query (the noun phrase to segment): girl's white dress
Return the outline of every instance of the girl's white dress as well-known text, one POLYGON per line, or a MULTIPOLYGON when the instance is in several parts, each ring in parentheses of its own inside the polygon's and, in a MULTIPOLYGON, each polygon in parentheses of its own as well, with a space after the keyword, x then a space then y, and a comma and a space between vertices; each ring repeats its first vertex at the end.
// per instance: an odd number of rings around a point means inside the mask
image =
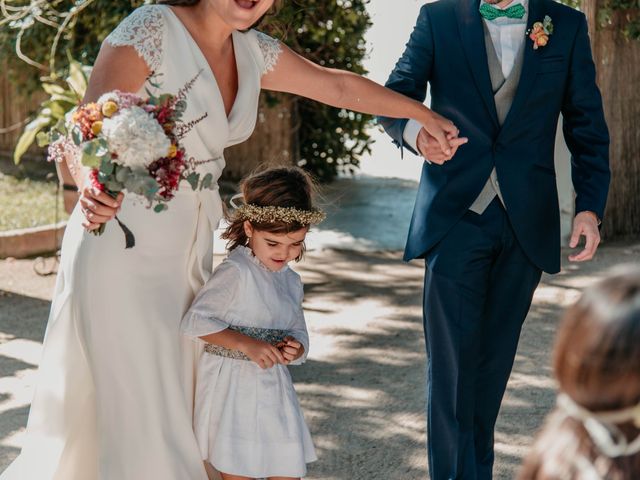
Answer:
MULTIPOLYGON (((184 183, 166 212, 156 213, 128 195, 118 216, 135 234, 137 246, 125 251, 123 234, 115 222, 110 222, 100 238, 83 231, 80 207, 71 214, 63 242, 61 263, 45 338, 35 395, 33 399, 22 453, 2 476, 1 480, 203 480, 207 478, 192 427, 195 369, 201 351, 197 344, 181 336, 179 325, 192 300, 211 273, 213 233, 222 215, 222 204, 217 190, 194 191, 184 183)), ((200 160, 216 159, 199 167, 217 180, 224 168, 223 149, 248 139, 256 123, 261 76, 275 65, 280 47, 276 41, 254 31, 232 33, 239 77, 239 90, 231 114, 227 117, 215 78, 202 52, 172 10, 166 5, 148 5, 133 12, 105 41, 112 46, 132 46, 155 72, 162 92, 175 93, 201 71, 187 98, 186 121, 208 114, 183 141, 188 156, 200 160)))
MULTIPOLYGON (((251 361, 203 353, 198 368, 194 426, 202 456, 221 472, 256 478, 274 476, 301 477, 306 474, 306 463, 316 460, 316 454, 287 367, 280 364, 264 370, 251 361)), ((237 247, 214 272, 183 319, 181 327, 184 335, 195 338, 222 331, 230 326, 238 326, 285 330, 304 345, 305 354, 293 364, 303 363, 310 347, 302 307, 303 289, 300 277, 287 266, 277 272, 270 271, 245 247, 237 247)))

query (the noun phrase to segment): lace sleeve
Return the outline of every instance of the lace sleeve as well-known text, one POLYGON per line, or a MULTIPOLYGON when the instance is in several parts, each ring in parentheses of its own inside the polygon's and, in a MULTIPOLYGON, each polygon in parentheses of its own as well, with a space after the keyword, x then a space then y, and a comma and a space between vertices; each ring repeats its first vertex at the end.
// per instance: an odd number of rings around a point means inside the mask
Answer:
POLYGON ((264 59, 264 69, 262 73, 263 75, 275 69, 275 67, 282 52, 282 48, 279 41, 261 32, 256 32, 259 47, 264 59))
POLYGON ((162 59, 163 35, 163 16, 158 5, 151 5, 138 8, 120 23, 120 24, 104 41, 115 47, 122 46, 130 46, 134 47, 139 56, 144 60, 152 72, 157 71, 161 65, 162 59))

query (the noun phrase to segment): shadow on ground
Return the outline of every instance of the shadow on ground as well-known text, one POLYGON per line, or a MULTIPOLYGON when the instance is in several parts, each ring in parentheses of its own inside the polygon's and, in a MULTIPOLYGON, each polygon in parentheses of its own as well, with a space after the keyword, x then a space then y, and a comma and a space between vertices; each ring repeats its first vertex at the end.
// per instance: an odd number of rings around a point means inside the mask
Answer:
MULTIPOLYGON (((312 343, 309 360, 302 367, 291 367, 297 388, 320 458, 309 469, 308 479, 407 480, 426 478, 425 377, 426 357, 422 330, 421 299, 423 268, 420 262, 403 264, 400 253, 381 253, 326 250, 311 252, 297 268, 306 284, 305 308, 312 343)), ((581 289, 603 275, 611 265, 638 260, 640 253, 640 244, 618 244, 603 246, 596 261, 579 265, 565 265, 562 273, 554 277, 544 276, 524 328, 519 351, 497 426, 495 479, 512 479, 545 415, 553 405, 555 394, 550 365, 550 355, 557 324, 562 310, 576 299, 581 289)), ((14 436, 26 423, 28 400, 20 404, 15 398, 25 372, 33 370, 33 363, 7 353, 16 342, 41 342, 48 312, 48 301, 31 295, 21 285, 29 279, 30 261, 11 266, 16 281, 9 288, 4 281, 5 265, 0 264, 0 321, 0 472, 18 452, 14 436)), ((48 279, 49 289, 53 290, 53 279, 48 279)))

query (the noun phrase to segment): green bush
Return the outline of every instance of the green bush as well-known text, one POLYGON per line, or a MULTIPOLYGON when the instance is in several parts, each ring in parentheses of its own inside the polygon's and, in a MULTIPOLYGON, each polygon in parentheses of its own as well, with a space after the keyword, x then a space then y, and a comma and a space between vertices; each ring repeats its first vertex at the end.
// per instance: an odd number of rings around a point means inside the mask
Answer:
MULTIPOLYGON (((281 39, 295 51, 318 64, 332 68, 344 69, 360 74, 366 74, 362 62, 366 55, 364 36, 371 23, 365 7, 370 0, 289 0, 274 19, 266 24, 264 30, 281 39)), ((314 174, 321 180, 331 180, 337 172, 351 173, 358 167, 360 155, 369 152, 372 142, 366 130, 372 117, 319 104, 303 98, 298 99, 300 160, 301 166, 314 174)))

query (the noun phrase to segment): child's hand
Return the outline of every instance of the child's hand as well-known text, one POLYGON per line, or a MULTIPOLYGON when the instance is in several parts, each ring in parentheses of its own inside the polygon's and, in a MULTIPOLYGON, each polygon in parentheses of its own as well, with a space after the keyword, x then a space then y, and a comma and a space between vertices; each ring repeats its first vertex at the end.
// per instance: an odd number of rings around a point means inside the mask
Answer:
POLYGON ((304 354, 304 348, 301 343, 291 336, 286 336, 279 346, 281 352, 287 363, 293 362, 299 358, 304 354))
POLYGON ((263 369, 271 368, 278 363, 283 364, 287 364, 287 361, 280 350, 274 346, 264 341, 248 337, 242 343, 239 349, 255 363, 263 369))

